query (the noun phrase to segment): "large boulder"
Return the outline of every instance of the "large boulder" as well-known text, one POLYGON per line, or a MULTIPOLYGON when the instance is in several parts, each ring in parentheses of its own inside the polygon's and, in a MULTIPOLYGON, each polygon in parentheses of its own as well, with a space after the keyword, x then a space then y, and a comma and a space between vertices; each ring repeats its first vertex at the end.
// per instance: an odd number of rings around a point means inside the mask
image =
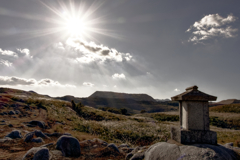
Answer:
POLYGON ((79 141, 75 138, 71 136, 68 136, 64 135, 60 137, 59 137, 58 141, 57 139, 56 149, 61 150, 63 155, 66 157, 79 157, 81 155, 80 150, 80 146, 79 141))
POLYGON ((18 130, 14 130, 7 135, 4 137, 9 137, 13 139, 20 138, 22 138, 21 132, 18 130))
POLYGON ((48 148, 44 147, 34 147, 30 149, 24 156, 22 160, 30 160, 28 159, 35 160, 49 160, 50 158, 50 156, 48 148))
POLYGON ((175 144, 172 144, 164 142, 159 142, 149 147, 145 153, 145 160, 157 160, 162 159, 160 160, 179 159, 189 160, 192 159, 204 159, 229 160, 233 160, 238 159, 238 158, 237 154, 233 151, 229 149, 222 146, 218 146, 207 144, 205 144, 183 145, 179 146, 175 144))

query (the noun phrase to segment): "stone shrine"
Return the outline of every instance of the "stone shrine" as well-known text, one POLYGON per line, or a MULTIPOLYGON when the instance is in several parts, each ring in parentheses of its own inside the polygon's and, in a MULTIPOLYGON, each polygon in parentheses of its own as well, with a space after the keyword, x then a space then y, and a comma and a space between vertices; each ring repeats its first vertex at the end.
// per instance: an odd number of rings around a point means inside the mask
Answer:
POLYGON ((212 131, 209 130, 209 110, 208 101, 214 101, 218 98, 217 97, 210 95, 207 94, 200 91, 199 91, 197 86, 194 86, 186 88, 186 91, 182 93, 170 98, 174 101, 179 101, 179 112, 180 128, 178 127, 172 127, 171 130, 171 138, 176 141, 183 144, 203 143, 208 144, 217 144, 217 136, 216 132, 212 131))

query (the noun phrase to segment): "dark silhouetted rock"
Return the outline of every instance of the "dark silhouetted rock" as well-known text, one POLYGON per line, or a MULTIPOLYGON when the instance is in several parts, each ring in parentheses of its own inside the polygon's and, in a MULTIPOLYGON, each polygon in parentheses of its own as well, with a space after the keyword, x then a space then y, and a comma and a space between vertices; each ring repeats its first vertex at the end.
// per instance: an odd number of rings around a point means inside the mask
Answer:
POLYGON ((120 152, 117 146, 113 143, 109 144, 108 143, 107 147, 111 148, 116 151, 119 152, 120 152))
POLYGON ((31 142, 32 138, 33 138, 34 134, 33 132, 29 132, 31 133, 27 133, 25 136, 25 138, 24 142, 31 142))
POLYGON ((45 135, 42 131, 38 130, 35 130, 34 133, 36 136, 37 137, 45 138, 49 138, 49 137, 45 135))
POLYGON ((21 132, 18 130, 14 130, 5 137, 9 137, 13 139, 20 138, 22 138, 21 132))
POLYGON ((61 150, 63 155, 66 157, 79 157, 80 155, 80 146, 79 141, 75 138, 71 136, 68 136, 64 135, 62 136, 57 140, 56 149, 61 150))
POLYGON ((15 112, 14 111, 10 111, 9 110, 8 115, 15 115, 15 112))
POLYGON ((18 109, 17 111, 16 109, 15 114, 20 114, 21 113, 18 109))
POLYGON ((13 125, 11 124, 9 124, 8 127, 13 127, 13 125))
POLYGON ((41 147, 34 147, 30 149, 24 156, 22 160, 31 160, 29 159, 34 160, 49 160, 50 158, 50 154, 48 148, 44 147, 40 148, 41 147))
POLYGON ((45 123, 42 121, 30 121, 29 123, 30 125, 39 126, 41 128, 45 128, 45 123))
POLYGON ((40 143, 44 142, 42 138, 40 137, 36 138, 34 138, 30 141, 33 142, 40 143))

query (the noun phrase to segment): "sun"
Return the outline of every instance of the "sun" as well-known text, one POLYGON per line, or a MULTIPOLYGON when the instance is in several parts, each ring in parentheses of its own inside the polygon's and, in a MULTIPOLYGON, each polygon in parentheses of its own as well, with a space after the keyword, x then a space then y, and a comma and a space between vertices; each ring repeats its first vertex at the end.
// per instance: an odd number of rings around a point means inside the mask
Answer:
POLYGON ((41 1, 41 3, 54 13, 55 13, 56 17, 53 19, 49 21, 54 24, 55 27, 49 29, 49 34, 54 33, 60 33, 59 35, 62 37, 66 38, 73 37, 77 37, 83 39, 90 38, 88 39, 93 39, 94 37, 94 33, 101 34, 106 34, 105 30, 100 29, 100 25, 104 22, 103 21, 99 16, 97 16, 96 12, 102 4, 97 2, 90 5, 90 7, 85 7, 88 5, 83 2, 76 4, 78 2, 72 1, 71 0, 66 2, 64 1, 59 1, 59 5, 54 7, 46 4, 45 3, 41 1))
POLYGON ((65 29, 68 33, 69 35, 73 37, 73 36, 78 37, 83 37, 86 33, 87 35, 87 30, 86 21, 85 23, 82 19, 75 17, 70 17, 72 18, 67 18, 69 19, 65 20, 65 29))

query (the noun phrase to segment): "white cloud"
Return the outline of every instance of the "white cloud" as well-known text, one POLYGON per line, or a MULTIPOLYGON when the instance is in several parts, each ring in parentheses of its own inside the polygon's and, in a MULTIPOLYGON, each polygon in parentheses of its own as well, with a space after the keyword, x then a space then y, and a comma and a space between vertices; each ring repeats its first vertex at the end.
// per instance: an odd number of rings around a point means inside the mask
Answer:
POLYGON ((0 47, 0 54, 3 55, 7 56, 18 57, 18 56, 15 52, 8 50, 2 50, 0 47))
POLYGON ((113 48, 110 48, 101 44, 102 45, 97 45, 96 43, 92 42, 87 42, 83 40, 76 38, 69 38, 66 43, 67 47, 66 45, 65 49, 67 48, 75 51, 77 56, 76 59, 78 62, 87 63, 94 62, 98 62, 113 61, 120 62, 125 61, 129 61, 133 58, 132 57, 130 53, 122 53, 113 48))
POLYGON ((122 73, 123 74, 114 73, 116 74, 112 75, 112 78, 115 79, 126 79, 125 75, 122 73))
POLYGON ((22 49, 18 49, 16 50, 20 52, 18 53, 24 56, 31 57, 32 59, 32 56, 30 54, 30 50, 26 48, 22 49))
POLYGON ((59 81, 54 81, 50 79, 42 79, 38 81, 34 79, 28 79, 16 77, 0 76, 0 85, 10 85, 14 86, 17 85, 21 85, 38 86, 51 86, 68 87, 76 87, 73 85, 68 85, 70 84, 63 85, 58 82, 59 81))
POLYGON ((84 82, 83 84, 84 86, 93 87, 95 85, 89 82, 84 82))
POLYGON ((210 39, 214 37, 231 38, 237 36, 236 32, 239 30, 230 26, 229 27, 229 23, 232 23, 237 20, 237 17, 236 17, 231 14, 229 15, 225 18, 221 16, 218 14, 211 14, 204 16, 202 19, 194 23, 186 32, 188 32, 192 33, 192 35, 189 39, 188 41, 191 42, 198 43, 202 43, 202 41, 210 39))
POLYGON ((12 63, 7 60, 4 60, 0 59, 0 64, 2 64, 8 67, 12 66, 12 63))
POLYGON ((177 89, 174 89, 175 92, 179 92, 180 90, 176 88, 177 89))

